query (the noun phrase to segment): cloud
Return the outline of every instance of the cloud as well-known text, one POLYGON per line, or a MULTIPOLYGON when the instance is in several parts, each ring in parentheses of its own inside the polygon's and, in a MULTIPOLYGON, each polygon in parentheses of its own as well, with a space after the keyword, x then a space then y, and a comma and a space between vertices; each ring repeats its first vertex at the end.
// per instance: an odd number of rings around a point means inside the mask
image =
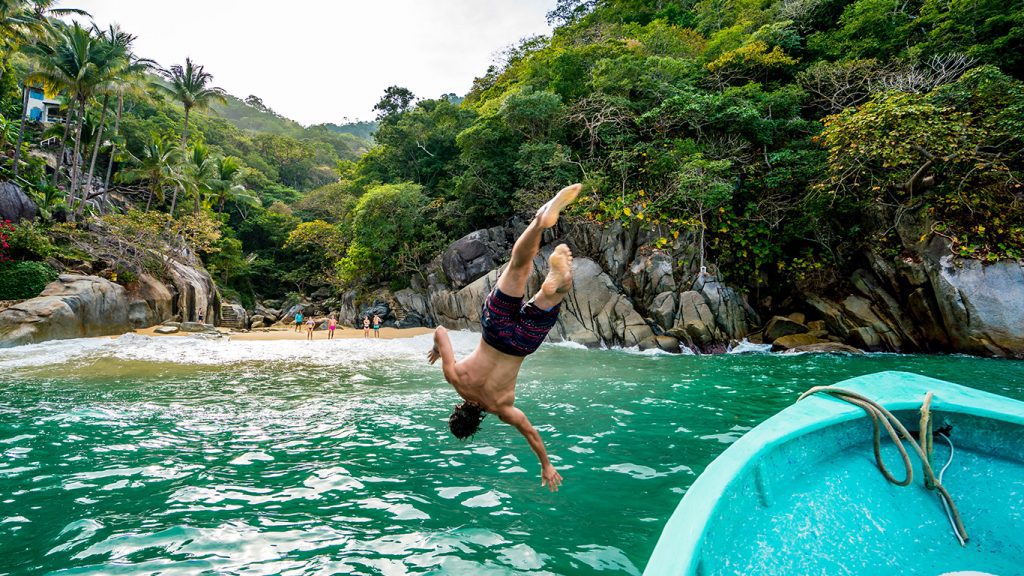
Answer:
POLYGON ((100 27, 115 22, 138 37, 135 52, 167 66, 192 58, 213 74, 215 84, 242 98, 253 93, 278 112, 303 123, 340 122, 344 117, 371 119, 373 107, 387 86, 395 84, 407 87, 420 97, 435 97, 448 92, 463 94, 471 87, 473 78, 484 73, 495 52, 523 37, 551 32, 544 18, 556 0, 393 0, 374 2, 353 1, 181 0, 171 3, 148 0, 66 0, 59 5, 89 10, 100 27))

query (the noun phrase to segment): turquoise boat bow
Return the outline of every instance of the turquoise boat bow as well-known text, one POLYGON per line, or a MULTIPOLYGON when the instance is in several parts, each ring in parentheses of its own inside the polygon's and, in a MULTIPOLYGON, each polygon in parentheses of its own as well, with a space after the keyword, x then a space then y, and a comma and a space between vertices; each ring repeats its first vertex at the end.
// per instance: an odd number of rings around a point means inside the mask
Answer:
MULTIPOLYGON (((932 392, 931 417, 935 430, 946 433, 935 438, 931 462, 937 476, 953 456, 942 480, 957 506, 970 540, 960 543, 937 493, 926 488, 921 462, 911 450, 914 482, 903 488, 887 481, 878 470, 873 453, 871 418, 861 408, 829 396, 813 395, 783 410, 746 434, 712 462, 687 492, 666 525, 644 572, 646 576, 781 575, 993 574, 1003 576, 1024 574, 1024 403, 944 381, 902 372, 884 372, 843 381, 834 386, 868 397, 893 413, 912 434, 919 430, 919 411, 928 392, 932 392)), ((897 449, 883 431, 881 453, 886 464, 900 480, 903 466, 897 449)))

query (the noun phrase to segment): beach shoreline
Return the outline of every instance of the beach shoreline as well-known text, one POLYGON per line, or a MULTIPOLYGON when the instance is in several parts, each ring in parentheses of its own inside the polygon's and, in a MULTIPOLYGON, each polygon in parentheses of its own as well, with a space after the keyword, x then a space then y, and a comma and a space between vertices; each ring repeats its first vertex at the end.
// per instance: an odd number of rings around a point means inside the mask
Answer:
MULTIPOLYGON (((221 329, 221 333, 231 341, 270 341, 307 340, 307 333, 305 329, 298 331, 282 328, 267 328, 246 332, 237 332, 221 329)), ((380 334, 379 339, 397 339, 408 338, 433 333, 433 328, 390 328, 386 327, 379 330, 380 334)), ((155 337, 173 337, 188 336, 192 334, 180 331, 172 334, 160 334, 155 331, 161 325, 157 325, 146 328, 138 329, 127 333, 155 337)), ((363 339, 363 329, 347 328, 339 327, 335 332, 334 339, 363 339)), ((314 330, 312 341, 328 341, 328 330, 314 330)), ((371 329, 369 339, 375 339, 371 329)))

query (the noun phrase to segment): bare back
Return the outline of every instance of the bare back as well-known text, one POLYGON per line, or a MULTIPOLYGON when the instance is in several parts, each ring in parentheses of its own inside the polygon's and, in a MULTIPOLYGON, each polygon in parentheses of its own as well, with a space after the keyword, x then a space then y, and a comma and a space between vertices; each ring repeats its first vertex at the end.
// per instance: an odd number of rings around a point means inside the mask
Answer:
POLYGON ((486 411, 496 413, 502 408, 514 405, 516 380, 524 358, 510 355, 500 352, 481 340, 475 351, 467 357, 455 363, 452 377, 449 381, 458 393, 465 399, 481 407, 486 411))

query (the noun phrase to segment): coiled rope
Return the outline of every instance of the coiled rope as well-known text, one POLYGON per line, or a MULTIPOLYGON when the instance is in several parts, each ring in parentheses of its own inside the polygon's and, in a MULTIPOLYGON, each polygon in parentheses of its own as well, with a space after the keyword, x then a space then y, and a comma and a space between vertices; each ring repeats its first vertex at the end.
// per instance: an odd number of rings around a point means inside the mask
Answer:
POLYGON ((927 452, 910 434, 899 420, 885 408, 876 402, 860 394, 840 388, 828 386, 817 386, 806 391, 798 398, 798 402, 813 394, 823 393, 857 406, 864 410, 871 418, 873 426, 873 446, 876 462, 880 471, 888 481, 898 486, 908 486, 913 480, 913 469, 909 455, 902 441, 908 441, 921 460, 925 478, 926 489, 937 490, 946 509, 955 534, 962 546, 966 545, 968 537, 957 509, 949 493, 941 483, 941 478, 936 478, 931 466, 928 454, 931 450, 931 425, 929 406, 932 393, 928 394, 922 407, 922 429, 920 433, 921 441, 929 448, 927 452), (907 476, 902 480, 897 480, 886 467, 881 455, 880 444, 880 423, 886 430, 900 454, 907 476))

